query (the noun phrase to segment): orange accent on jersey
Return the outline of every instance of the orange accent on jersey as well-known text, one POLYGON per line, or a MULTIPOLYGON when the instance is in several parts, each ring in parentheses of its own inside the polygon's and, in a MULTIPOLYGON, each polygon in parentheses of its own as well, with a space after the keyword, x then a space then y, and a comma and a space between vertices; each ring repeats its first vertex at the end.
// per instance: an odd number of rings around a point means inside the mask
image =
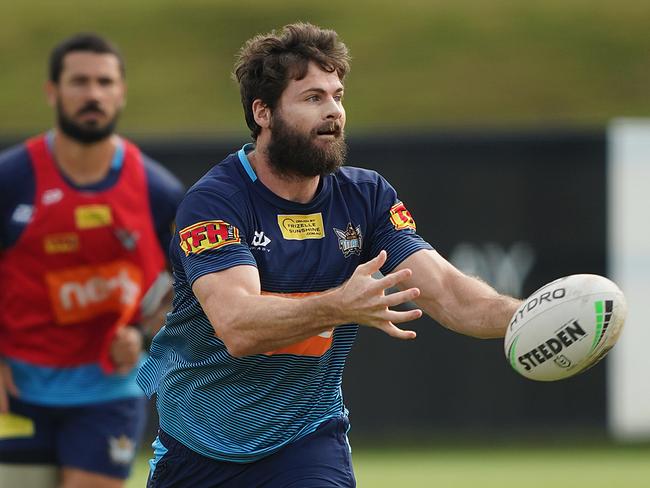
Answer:
POLYGON ((213 221, 205 221, 196 223, 179 231, 181 249, 185 252, 186 256, 190 254, 198 254, 211 249, 216 249, 223 246, 233 244, 240 243, 239 230, 230 224, 221 220, 215 220, 213 221))
MULTIPOLYGON (((296 355, 320 357, 331 348, 333 339, 333 329, 315 336, 285 347, 264 353, 268 355, 291 354, 296 355)), ((272 295, 290 298, 301 298, 312 295, 316 295, 322 292, 277 293, 265 292, 263 290, 262 295, 272 295)))
POLYGON ((390 219, 394 226, 396 230, 401 230, 409 228, 415 230, 416 230, 416 225, 414 220, 410 213, 402 202, 398 202, 390 208, 390 219))
POLYGON ((108 312, 115 312, 122 316, 127 316, 133 313, 138 305, 142 288, 142 271, 131 262, 119 260, 104 265, 76 267, 53 272, 46 273, 45 278, 49 291, 50 299, 57 323, 61 325, 68 325, 92 318, 108 312))

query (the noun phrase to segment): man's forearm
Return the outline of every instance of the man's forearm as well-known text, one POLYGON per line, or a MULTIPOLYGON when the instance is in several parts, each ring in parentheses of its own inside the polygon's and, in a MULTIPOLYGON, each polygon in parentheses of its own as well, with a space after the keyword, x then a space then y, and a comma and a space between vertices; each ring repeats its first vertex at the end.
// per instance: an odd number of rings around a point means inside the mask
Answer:
POLYGON ((425 312, 437 319, 446 327, 463 334, 479 338, 499 338, 504 336, 510 319, 520 304, 519 300, 500 294, 487 284, 478 279, 464 275, 460 272, 448 281, 448 293, 440 297, 427 297, 423 292, 423 300, 417 302, 425 312))
POLYGON ((215 330, 216 335, 225 343, 232 356, 242 356, 262 353, 288 346, 330 330, 345 322, 334 303, 334 290, 325 293, 299 298, 291 298, 269 295, 254 295, 235 297, 226 306, 210 297, 203 306, 215 330))

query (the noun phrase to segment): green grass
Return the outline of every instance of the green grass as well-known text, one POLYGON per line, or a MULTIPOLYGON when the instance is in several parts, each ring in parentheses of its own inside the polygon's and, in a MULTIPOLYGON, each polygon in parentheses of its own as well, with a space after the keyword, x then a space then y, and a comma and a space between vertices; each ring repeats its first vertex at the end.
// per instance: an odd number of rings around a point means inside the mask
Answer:
MULTIPOLYGON (((353 454, 356 475, 359 488, 546 488, 550 487, 601 488, 648 488, 650 478, 650 446, 636 448, 616 446, 537 448, 523 446, 519 447, 472 448, 390 449, 354 449, 353 454)), ((127 488, 144 487, 147 474, 146 457, 144 453, 127 488)))
POLYGON ((354 65, 347 85, 346 104, 351 131, 408 126, 575 123, 580 124, 602 124, 614 115, 650 115, 650 77, 648 24, 650 19, 650 2, 631 0, 409 0, 397 2, 386 0, 331 0, 327 2, 239 0, 114 0, 107 2, 28 0, 19 1, 0 0, 0 62, 3 71, 0 80, 0 133, 22 133, 46 128, 53 121, 41 91, 49 49, 64 36, 80 30, 96 30, 115 40, 126 54, 130 94, 121 129, 130 133, 245 132, 237 90, 229 76, 236 51, 249 36, 301 19, 337 29, 352 51, 354 65))

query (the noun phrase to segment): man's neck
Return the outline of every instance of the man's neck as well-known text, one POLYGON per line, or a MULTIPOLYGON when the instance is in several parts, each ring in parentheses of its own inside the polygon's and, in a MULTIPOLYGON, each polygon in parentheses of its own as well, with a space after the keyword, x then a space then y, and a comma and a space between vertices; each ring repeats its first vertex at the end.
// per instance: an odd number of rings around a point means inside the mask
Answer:
POLYGON ((69 137, 57 129, 55 133, 52 150, 55 159, 62 172, 74 183, 81 186, 96 183, 105 178, 109 171, 114 154, 120 139, 115 135, 91 144, 83 144, 69 137))
POLYGON ((319 187, 320 176, 308 177, 296 177, 278 175, 273 169, 264 148, 264 144, 260 148, 259 141, 254 150, 247 154, 248 158, 259 180, 270 190, 275 194, 283 199, 302 204, 309 203, 315 196, 319 187))

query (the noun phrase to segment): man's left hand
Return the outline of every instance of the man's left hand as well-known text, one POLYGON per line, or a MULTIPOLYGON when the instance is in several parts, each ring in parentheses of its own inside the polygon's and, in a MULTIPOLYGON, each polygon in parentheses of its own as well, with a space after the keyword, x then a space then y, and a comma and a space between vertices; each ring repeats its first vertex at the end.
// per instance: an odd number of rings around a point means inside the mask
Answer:
POLYGON ((136 328, 132 326, 124 326, 118 330, 111 344, 110 353, 111 359, 115 366, 115 372, 118 374, 127 374, 135 367, 138 362, 142 350, 143 340, 141 332, 136 328))

